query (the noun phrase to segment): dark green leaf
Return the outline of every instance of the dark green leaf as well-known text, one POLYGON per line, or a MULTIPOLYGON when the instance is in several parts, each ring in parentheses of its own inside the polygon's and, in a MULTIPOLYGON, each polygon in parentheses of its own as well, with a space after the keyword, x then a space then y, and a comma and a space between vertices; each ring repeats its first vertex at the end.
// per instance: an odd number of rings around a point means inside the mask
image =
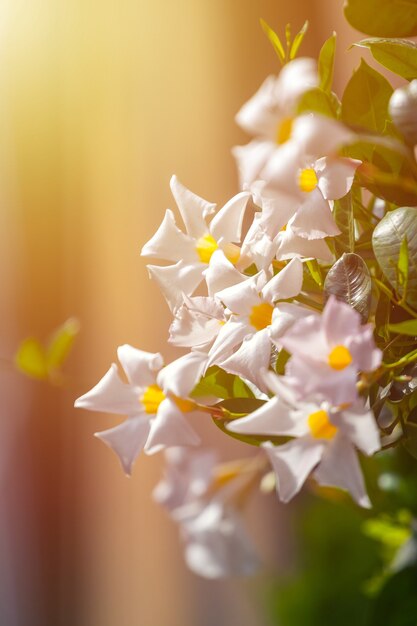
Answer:
POLYGON ((417 77, 417 46, 414 42, 404 39, 393 39, 372 38, 363 40, 353 45, 369 48, 374 58, 383 66, 395 73, 410 81, 417 77))
POLYGON ((336 33, 332 33, 334 34, 326 41, 322 47, 319 55, 318 66, 320 83, 320 87, 324 92, 330 93, 332 88, 336 43, 336 33))
POLYGON ((362 127, 377 133, 384 133, 389 116, 388 109, 389 101, 393 91, 392 87, 389 83, 382 75, 372 68, 362 59, 359 67, 353 74, 345 89, 342 99, 342 120, 349 124, 362 127))
POLYGON ((324 285, 324 292, 326 299, 332 294, 339 300, 345 302, 360 313, 363 321, 367 321, 370 307, 372 286, 369 271, 365 263, 361 257, 353 253, 345 253, 332 267, 328 273, 324 285))
POLYGON ((286 55, 282 44, 279 37, 267 23, 262 19, 259 20, 263 29, 274 49, 276 53, 282 64, 284 64, 286 59, 286 55))
POLYGON ((226 399, 219 403, 219 407, 220 406, 224 408, 233 415, 238 416, 236 415, 242 416, 251 413, 259 408, 264 404, 265 404, 265 400, 261 400, 253 397, 238 397, 236 398, 232 398, 226 399))
POLYGON ((410 566, 394 574, 385 584, 382 588, 376 600, 373 613, 368 626, 416 626, 417 620, 417 568, 414 566, 410 566))
POLYGON ((409 37, 417 35, 417 0, 347 0, 344 9, 346 19, 353 27, 362 32, 375 37, 409 37))
POLYGON ((374 254, 382 271, 387 279, 401 297, 405 296, 406 302, 412 306, 417 308, 417 209, 410 207, 402 207, 392 211, 388 212, 375 228, 372 240, 374 254), (409 257, 407 292, 404 289, 404 285, 399 284, 398 275, 398 266, 401 248, 405 237, 407 241, 409 257))

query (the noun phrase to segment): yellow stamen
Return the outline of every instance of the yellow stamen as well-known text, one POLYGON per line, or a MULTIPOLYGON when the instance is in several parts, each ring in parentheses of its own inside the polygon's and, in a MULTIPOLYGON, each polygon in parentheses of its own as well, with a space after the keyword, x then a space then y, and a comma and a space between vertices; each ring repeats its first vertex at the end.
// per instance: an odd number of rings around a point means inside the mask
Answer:
POLYGON ((338 428, 331 423, 328 416, 327 412, 323 410, 320 410, 309 415, 308 419, 308 423, 312 436, 317 439, 326 439, 330 440, 337 434, 338 428))
POLYGON ((160 404, 166 398, 161 388, 157 385, 151 385, 146 388, 144 392, 140 398, 140 402, 143 404, 146 413, 151 414, 156 414, 160 404))
POLYGON ((293 121, 293 117, 287 117, 282 119, 278 126, 276 136, 276 143, 280 145, 283 144, 289 140, 292 132, 293 121))
POLYGON ((208 232, 207 234, 198 239, 197 242, 196 250, 202 263, 209 263, 212 255, 218 248, 218 245, 215 239, 208 232))
POLYGON ((271 324, 274 307, 270 304, 265 302, 258 305, 253 306, 249 319, 250 324, 256 328, 259 331, 265 328, 271 324))
POLYGON ((232 243, 228 243, 224 246, 223 247, 223 251, 227 259, 234 265, 239 261, 240 255, 241 250, 240 250, 239 246, 236 245, 232 243))
POLYGON ((308 193, 314 190, 317 186, 318 182, 318 178, 315 170, 311 168, 307 168, 300 171, 299 173, 298 184, 301 191, 308 193))
POLYGON ((342 370, 346 368, 352 361, 352 356, 349 350, 343 345, 339 345, 332 349, 328 356, 328 363, 332 369, 338 370, 342 370))

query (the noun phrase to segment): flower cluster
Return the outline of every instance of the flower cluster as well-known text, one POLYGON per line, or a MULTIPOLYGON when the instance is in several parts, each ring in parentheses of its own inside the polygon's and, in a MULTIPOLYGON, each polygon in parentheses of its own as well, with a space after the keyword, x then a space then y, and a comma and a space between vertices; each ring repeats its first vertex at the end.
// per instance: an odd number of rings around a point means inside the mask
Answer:
MULTIPOLYGON (((117 453, 127 475, 140 452, 166 451, 167 474, 154 493, 180 527, 187 562, 194 571, 209 577, 252 572, 258 560, 238 514, 247 495, 272 469, 278 497, 285 503, 293 498, 311 476, 320 485, 344 489, 361 507, 371 507, 358 456, 360 452, 369 456, 381 449, 381 432, 373 410, 370 390, 384 373, 383 352, 375 341, 369 270, 363 258, 353 252, 355 242, 368 240, 367 210, 373 228, 376 215, 362 203, 363 182, 357 173, 372 171, 347 149, 362 137, 336 115, 304 106, 311 92, 337 109, 337 97, 325 89, 314 59, 297 57, 287 63, 277 77, 271 75, 237 114, 236 121, 252 138, 247 145, 234 148, 242 190, 220 208, 189 190, 173 175, 171 189, 179 214, 169 209, 155 235, 143 246, 141 255, 164 263, 148 265, 150 277, 158 283, 172 313, 168 342, 186 352, 166 366, 161 355, 145 352, 126 345, 118 348, 118 358, 127 382, 122 381, 115 363, 97 385, 75 402, 77 407, 126 415, 127 419, 117 426, 96 435, 117 453), (259 446, 259 455, 234 464, 232 471, 219 473, 212 453, 189 450, 201 442, 192 425, 198 413, 211 417, 224 433, 259 446), (342 206, 356 201, 362 219, 349 216, 352 228, 339 215, 342 206), (352 275, 352 256, 356 265, 352 275)), ((391 207, 383 203, 382 216, 391 207)))

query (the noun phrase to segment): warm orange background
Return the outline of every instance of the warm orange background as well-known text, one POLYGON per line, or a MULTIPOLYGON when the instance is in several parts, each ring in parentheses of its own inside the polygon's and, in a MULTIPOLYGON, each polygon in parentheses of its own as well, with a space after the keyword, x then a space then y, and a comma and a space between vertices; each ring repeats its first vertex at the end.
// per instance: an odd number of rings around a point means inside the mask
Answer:
MULTIPOLYGON (((3 493, 0 532, 0 623, 5 626, 101 626, 251 626, 267 623, 259 602, 262 579, 252 582, 207 583, 186 572, 175 526, 151 500, 151 490, 160 477, 161 458, 140 458, 130 481, 123 476, 115 456, 91 435, 116 423, 117 418, 72 409, 74 399, 98 381, 114 358, 117 345, 127 342, 146 350, 174 355, 165 345, 170 315, 138 252, 156 229, 167 206, 173 206, 168 183, 172 172, 197 193, 220 204, 237 191, 237 179, 230 147, 247 139, 232 121, 237 109, 279 64, 258 23, 261 16, 281 31, 288 20, 298 29, 308 17, 311 29, 301 52, 314 55, 334 28, 340 34, 337 85, 342 85, 358 54, 344 51, 358 36, 344 26, 341 0, 152 0, 68 0, 3 0, 0 9, 0 211, 2 346, 2 392, 0 485, 3 493), (71 380, 64 392, 30 380, 10 370, 7 363, 21 338, 31 334, 43 338, 69 316, 78 316, 83 330, 66 369, 71 380)), ((275 501, 251 512, 254 529, 269 558, 269 567, 284 557, 278 534, 280 511, 275 501)), ((208 427, 209 438, 227 451, 229 445, 208 427)), ((234 447, 229 454, 248 452, 234 447)))

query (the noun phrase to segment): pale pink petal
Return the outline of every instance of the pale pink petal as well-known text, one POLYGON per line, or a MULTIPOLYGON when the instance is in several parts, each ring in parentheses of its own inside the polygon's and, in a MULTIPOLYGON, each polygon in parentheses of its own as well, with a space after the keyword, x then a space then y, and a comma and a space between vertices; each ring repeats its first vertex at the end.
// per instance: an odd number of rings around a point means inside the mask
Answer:
POLYGON ((184 295, 184 304, 176 311, 176 316, 171 325, 169 331, 169 342, 176 346, 189 347, 196 347, 203 346, 211 342, 217 335, 225 319, 223 306, 213 298, 209 297, 198 297, 190 298, 184 295))
MULTIPOLYGON (((319 360, 314 360, 314 357, 308 357, 304 355, 298 355, 291 357, 286 366, 286 377, 288 377, 288 383, 298 395, 301 398, 306 398, 314 394, 320 394, 333 405, 340 405, 346 403, 356 402, 358 397, 356 385, 357 377, 357 369, 352 365, 338 371, 331 368, 326 363, 319 360)), ((280 340, 285 343, 286 335, 280 340)))
POLYGON ((280 446, 275 446, 269 442, 262 444, 262 448, 266 451, 272 464, 276 477, 277 492, 281 501, 286 502, 290 500, 298 493, 311 472, 320 461, 326 445, 320 440, 312 440, 308 435, 291 441, 280 446))
POLYGON ((330 236, 335 236, 341 233, 335 222, 328 202, 323 197, 319 189, 317 189, 307 194, 304 200, 291 220, 290 223, 291 228, 296 235, 310 239, 318 239, 330 236))
POLYGON ((280 436, 291 436, 300 437, 308 434, 308 427, 305 420, 295 419, 288 404, 277 397, 274 397, 259 408, 243 418, 231 421, 227 425, 227 430, 237 433, 244 434, 280 436))
POLYGON ((210 232, 214 239, 220 243, 240 243, 241 239, 241 233, 244 214, 248 201, 251 196, 249 192, 243 191, 232 198, 223 206, 213 218, 210 224, 210 232))
POLYGON ((337 300, 335 296, 331 295, 328 300, 323 311, 322 318, 322 325, 329 347, 331 347, 345 344, 347 338, 360 332, 360 314, 347 304, 337 300))
POLYGON ((257 91, 240 109, 235 118, 237 124, 250 135, 264 137, 270 139, 275 139, 279 120, 282 115, 276 105, 276 88, 277 77, 269 75, 257 91))
POLYGON ((352 407, 352 409, 347 409, 342 411, 340 419, 341 428, 345 436, 349 438, 354 444, 358 448, 368 456, 372 455, 381 448, 380 433, 376 423, 375 417, 372 411, 365 410, 364 407, 352 407))
POLYGON ((205 265, 201 263, 191 264, 184 264, 181 260, 174 265, 162 266, 147 265, 147 267, 151 278, 157 282, 170 308, 174 313, 183 302, 183 294, 187 295, 191 295, 202 281, 205 265))
POLYGON ((270 328, 270 337, 274 344, 279 348, 281 348, 280 338, 286 334, 295 322, 306 317, 311 316, 312 312, 311 310, 299 305, 291 303, 283 303, 278 304, 274 309, 271 327, 270 328))
POLYGON ((327 355, 329 350, 325 335, 322 331, 321 317, 313 314, 305 319, 298 320, 280 341, 287 351, 294 355, 306 356, 313 359, 316 358, 321 359, 323 355, 327 355))
POLYGON ((247 280, 247 277, 241 274, 227 258, 222 250, 216 250, 211 257, 209 265, 204 274, 207 285, 209 296, 215 296, 220 291, 227 288, 247 280))
POLYGON ((175 199, 183 220, 188 234, 195 238, 199 238, 205 235, 208 231, 208 227, 206 222, 206 218, 215 212, 216 205, 205 200, 192 192, 180 183, 176 176, 172 176, 170 183, 171 191, 175 199))
POLYGON ((115 427, 107 430, 95 433, 95 436, 101 440, 115 452, 119 458, 124 471, 129 476, 132 471, 132 466, 138 456, 144 447, 149 433, 150 426, 148 417, 133 417, 127 420, 115 427))
POLYGON ((314 168, 318 177, 318 185, 325 199, 330 200, 338 199, 346 195, 351 189, 357 168, 362 162, 354 159, 339 157, 324 157, 315 162, 314 168))
POLYGON ((129 382, 142 387, 146 387, 155 383, 156 373, 163 367, 163 358, 161 354, 157 353, 150 353, 135 348, 127 344, 120 346, 117 350, 117 356, 127 376, 129 382))
POLYGON ((271 344, 268 329, 266 328, 243 341, 239 349, 224 361, 219 362, 221 368, 228 372, 242 377, 252 382, 262 391, 268 391, 261 375, 261 371, 269 366, 271 350, 271 344))
POLYGON ((369 372, 373 371, 379 367, 382 361, 382 354, 381 350, 375 347, 375 342, 373 334, 373 329, 371 325, 367 325, 361 329, 360 333, 356 335, 352 335, 346 342, 346 346, 350 351, 355 362, 360 370, 365 372, 369 372))
POLYGON ((292 140, 297 143, 301 151, 308 155, 319 157, 335 154, 338 150, 355 139, 356 135, 341 123, 329 117, 313 113, 302 115, 295 119, 292 129, 292 140))
POLYGON ((235 346, 239 345, 246 336, 253 334, 253 330, 245 323, 229 320, 226 324, 221 327, 218 335, 209 352, 209 359, 207 365, 207 367, 230 355, 235 346))
POLYGON ((356 453, 349 440, 337 434, 336 437, 331 441, 323 455, 322 461, 314 473, 314 477, 320 485, 338 487, 347 490, 358 504, 365 508, 370 508, 371 504, 367 495, 362 473, 356 453))
POLYGON ((284 300, 292 298, 299 294, 301 290, 303 279, 303 267, 301 262, 298 258, 294 258, 262 288, 262 297, 271 302, 274 302, 278 300, 284 300))
POLYGON ((139 400, 140 390, 130 385, 123 383, 118 374, 118 369, 116 364, 112 364, 109 370, 97 384, 92 389, 82 396, 77 399, 73 405, 77 408, 83 408, 89 410, 133 416, 141 413, 142 409, 139 400))
POLYGON ((168 397, 159 404, 157 415, 151 422, 150 432, 144 449, 147 454, 152 454, 168 447, 179 446, 198 445, 200 442, 200 438, 189 424, 173 400, 168 397))
POLYGON ((253 221, 245 237, 241 250, 241 256, 237 266, 244 269, 254 263, 258 270, 269 270, 272 261, 275 256, 276 250, 276 244, 261 223, 261 213, 256 213, 253 221))
MULTIPOLYGON (((250 314, 253 306, 260 304, 259 290, 257 286, 259 275, 257 275, 240 282, 216 293, 218 299, 223 302, 226 307, 233 313, 242 316, 250 314)), ((264 285, 266 282, 266 277, 264 280, 264 285)))
POLYGON ((304 153, 300 152, 299 146, 296 143, 288 142, 275 151, 270 157, 258 177, 268 182, 265 188, 266 193, 271 194, 271 190, 275 190, 284 194, 294 197, 295 200, 304 198, 299 186, 298 181, 299 171, 310 166, 310 162, 306 160, 304 153))
POLYGON ((300 97, 304 92, 317 86, 319 82, 316 59, 304 57, 298 57, 283 66, 278 78, 275 89, 278 98, 287 114, 295 114, 295 108, 300 97))
POLYGON ((164 393, 171 393, 181 398, 187 398, 202 376, 207 362, 207 354, 195 351, 193 351, 170 363, 160 371, 157 380, 158 385, 163 389, 164 393))
POLYGON ((158 258, 163 260, 176 262, 182 260, 190 262, 194 262, 198 260, 198 255, 196 249, 196 243, 194 239, 185 234, 176 226, 174 216, 171 210, 168 209, 162 222, 156 233, 143 247, 141 252, 141 256, 158 258))

